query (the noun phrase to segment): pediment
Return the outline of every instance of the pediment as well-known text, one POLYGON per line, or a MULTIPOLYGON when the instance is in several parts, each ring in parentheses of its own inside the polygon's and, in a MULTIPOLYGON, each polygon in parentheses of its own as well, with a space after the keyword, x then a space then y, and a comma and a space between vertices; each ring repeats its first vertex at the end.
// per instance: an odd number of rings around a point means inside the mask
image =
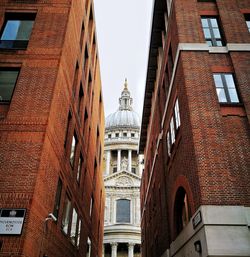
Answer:
POLYGON ((114 174, 112 174, 104 178, 104 181, 105 187, 140 187, 141 180, 140 177, 134 174, 130 173, 126 171, 122 171, 114 174))

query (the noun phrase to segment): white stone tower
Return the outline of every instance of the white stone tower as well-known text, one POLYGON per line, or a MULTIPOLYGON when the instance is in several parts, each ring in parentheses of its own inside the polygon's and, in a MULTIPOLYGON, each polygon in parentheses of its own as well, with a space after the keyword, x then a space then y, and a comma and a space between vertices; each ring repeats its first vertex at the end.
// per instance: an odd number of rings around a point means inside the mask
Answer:
POLYGON ((140 183, 143 166, 143 157, 138 155, 138 149, 140 126, 140 122, 139 115, 133 111, 132 106, 133 100, 128 89, 127 80, 125 80, 124 88, 119 99, 119 109, 115 112, 111 114, 106 118, 105 133, 105 141, 104 148, 105 156, 104 179, 106 194, 105 216, 104 233, 104 251, 103 256, 108 257, 140 257, 140 251, 141 238, 140 227, 140 183))

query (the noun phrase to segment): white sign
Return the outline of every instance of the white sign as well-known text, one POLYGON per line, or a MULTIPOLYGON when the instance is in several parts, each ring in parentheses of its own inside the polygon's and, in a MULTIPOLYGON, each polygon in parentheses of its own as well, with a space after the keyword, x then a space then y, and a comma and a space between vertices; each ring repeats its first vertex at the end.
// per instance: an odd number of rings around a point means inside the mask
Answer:
POLYGON ((22 231, 23 224, 26 210, 24 209, 1 209, 0 212, 0 235, 20 235, 22 231))

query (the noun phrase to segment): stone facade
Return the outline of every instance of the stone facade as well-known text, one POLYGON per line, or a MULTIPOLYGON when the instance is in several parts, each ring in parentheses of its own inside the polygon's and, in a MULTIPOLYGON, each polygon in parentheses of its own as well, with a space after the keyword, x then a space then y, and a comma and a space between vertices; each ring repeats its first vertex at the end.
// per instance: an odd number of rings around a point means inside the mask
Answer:
POLYGON ((140 197, 139 193, 142 170, 142 157, 137 154, 138 148, 140 125, 139 117, 132 109, 132 99, 127 87, 127 82, 125 82, 124 89, 119 100, 119 107, 118 111, 110 115, 106 119, 104 151, 105 166, 104 164, 104 180, 106 196, 104 227, 104 239, 105 251, 102 255, 106 257, 140 256, 140 245, 141 241, 140 228, 140 197))

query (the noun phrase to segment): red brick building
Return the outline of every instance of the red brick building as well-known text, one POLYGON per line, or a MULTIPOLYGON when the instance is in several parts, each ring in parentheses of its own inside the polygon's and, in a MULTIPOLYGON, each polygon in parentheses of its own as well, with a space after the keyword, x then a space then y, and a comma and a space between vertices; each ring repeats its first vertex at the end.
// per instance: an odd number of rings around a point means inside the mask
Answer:
POLYGON ((105 196, 102 175, 102 166, 104 123, 104 117, 99 66, 92 1, 68 0, 56 0, 16 1, 2 0, 0 4, 0 193, 0 256, 55 257, 90 256, 101 256, 103 235, 104 202, 105 196))
POLYGON ((180 257, 187 256, 250 256, 250 141, 250 86, 250 0, 155 0, 154 5, 151 36, 140 142, 140 150, 145 155, 145 168, 142 178, 141 195, 142 257, 173 256, 180 257))

